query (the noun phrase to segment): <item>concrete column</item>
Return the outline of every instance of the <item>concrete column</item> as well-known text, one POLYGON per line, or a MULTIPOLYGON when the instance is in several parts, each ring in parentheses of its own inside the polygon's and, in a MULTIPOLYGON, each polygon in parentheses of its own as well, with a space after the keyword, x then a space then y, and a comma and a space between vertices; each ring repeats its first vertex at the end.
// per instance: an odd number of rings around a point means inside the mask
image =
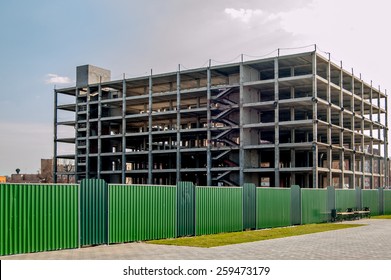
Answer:
POLYGON ((239 185, 243 187, 244 181, 244 166, 245 162, 244 139, 244 131, 243 124, 244 126, 243 114, 244 92, 244 71, 243 60, 240 64, 240 79, 239 106, 239 126, 240 132, 239 155, 239 168, 240 166, 239 175, 239 185))
MULTIPOLYGON (((385 188, 384 181, 384 172, 382 172, 380 162, 381 164, 381 158, 380 158, 378 159, 377 159, 379 167, 379 187, 385 188)), ((378 123, 381 123, 381 107, 380 102, 381 104, 380 96, 381 92, 380 87, 379 85, 378 102, 378 123)), ((379 125, 378 127, 378 139, 381 140, 381 131, 382 129, 379 125)), ((380 142, 378 145, 379 153, 380 157, 381 155, 382 144, 380 142)))
POLYGON ((388 187, 389 185, 389 175, 388 156, 388 101, 387 92, 385 92, 385 109, 386 113, 385 120, 384 137, 385 141, 384 148, 385 151, 384 156, 384 163, 385 175, 384 173, 385 181, 385 187, 388 187))
POLYGON ((275 178, 275 182, 274 186, 279 188, 280 184, 280 166, 279 168, 280 160, 279 139, 279 80, 278 82, 279 74, 279 59, 278 57, 274 59, 274 102, 275 110, 274 108, 275 117, 274 115, 275 135, 275 145, 274 143, 275 151, 274 168, 275 172, 274 176, 275 178))
POLYGON ((352 78, 351 83, 352 91, 351 89, 352 94, 351 105, 351 110, 353 114, 352 119, 352 125, 351 130, 352 128, 352 134, 351 145, 353 152, 352 157, 351 168, 353 172, 352 185, 353 188, 356 188, 356 174, 355 165, 356 161, 355 144, 355 118, 354 99, 355 94, 354 79, 354 73, 352 68, 352 78))
POLYGON ((343 96, 343 72, 342 63, 341 61, 340 76, 340 105, 341 109, 340 114, 340 122, 339 124, 341 128, 340 135, 340 142, 339 144, 341 148, 340 155, 340 168, 342 171, 340 183, 342 188, 344 187, 345 183, 345 175, 344 156, 344 138, 343 140, 344 134, 344 118, 343 113, 344 109, 343 96))
POLYGON ((332 155, 332 136, 331 138, 332 132, 331 109, 331 84, 330 86, 331 80, 331 68, 330 53, 329 56, 327 70, 327 101, 329 104, 327 108, 327 121, 329 125, 328 124, 327 133, 327 142, 329 145, 328 149, 327 147, 328 168, 328 172, 327 176, 328 186, 333 186, 332 175, 332 160, 333 162, 332 155))
MULTIPOLYGON (((340 153, 341 167, 342 172, 341 177, 341 187, 343 188, 345 184, 345 155, 344 149, 342 146, 342 149, 340 153)), ((343 132, 341 132, 342 136, 343 138, 343 132)))
MULTIPOLYGON (((381 167, 381 158, 377 158, 376 160, 377 160, 379 168, 379 187, 385 188, 384 187, 384 180, 383 182, 384 176, 384 172, 382 172, 381 167)), ((378 123, 381 123, 381 112, 380 107, 381 109, 380 102, 380 96, 381 92, 380 89, 380 85, 379 87, 379 91, 377 100, 378 114, 378 123)), ((377 126, 377 137, 380 141, 381 139, 381 129, 383 129, 379 126, 377 126)), ((381 156, 381 152, 382 144, 380 143, 377 144, 379 151, 379 156, 381 156)))
POLYGON ((153 92, 152 87, 153 87, 152 74, 152 69, 149 78, 149 86, 148 107, 148 180, 148 184, 152 184, 153 182, 153 157, 152 153, 153 149, 152 144, 153 141, 152 136, 152 96, 153 92))
POLYGON ((212 186, 212 175, 211 171, 212 165, 211 144, 211 120, 212 122, 211 113, 211 68, 210 70, 211 64, 211 60, 209 60, 209 65, 207 69, 207 162, 206 166, 207 170, 207 184, 208 186, 212 186))
POLYGON ((76 132, 75 151, 75 182, 77 183, 79 179, 78 168, 78 141, 77 141, 79 137, 78 136, 78 113, 79 99, 78 101, 79 94, 79 90, 77 87, 75 90, 75 94, 76 102, 75 100, 76 105, 75 112, 75 122, 76 132))
POLYGON ((177 78, 177 137, 176 158, 176 180, 177 182, 181 181, 181 153, 180 149, 181 135, 181 131, 180 133, 181 127, 181 116, 180 114, 181 108, 180 109, 181 104, 181 95, 180 97, 181 91, 181 84, 180 69, 180 65, 178 65, 177 78))
POLYGON ((101 82, 100 80, 98 87, 98 134, 98 149, 97 154, 98 152, 97 165, 97 178, 100 179, 101 179, 101 175, 102 165, 101 163, 102 159, 101 155, 102 151, 102 142, 101 138, 102 134, 102 120, 101 122, 102 114, 102 102, 101 104, 102 98, 102 91, 101 82))
POLYGON ((370 152, 371 150, 370 157, 370 168, 371 176, 370 174, 371 180, 371 184, 370 188, 374 188, 374 164, 374 155, 373 148, 374 150, 373 131, 373 107, 372 103, 373 97, 373 87, 372 82, 371 80, 370 99, 369 97, 370 109, 370 152))
POLYGON ((315 51, 312 55, 312 59, 313 89, 313 138, 312 140, 313 144, 312 148, 313 156, 312 162, 313 160, 313 188, 318 188, 319 186, 318 161, 318 149, 317 140, 318 126, 318 122, 317 118, 318 112, 317 107, 318 109, 317 102, 317 59, 316 57, 317 55, 315 51))
MULTIPOLYGON (((378 123, 382 124, 381 123, 381 116, 380 95, 381 93, 380 88, 379 86, 378 101, 378 123)), ((378 126, 378 137, 377 137, 380 141, 381 137, 381 127, 378 126)), ((379 152, 380 157, 381 155, 380 151, 381 149, 381 145, 379 142, 378 146, 379 152)), ((384 187, 381 182, 383 180, 380 180, 380 184, 383 188, 384 187)), ((380 164, 379 167, 380 169, 380 164)), ((379 173, 381 173, 380 171, 379 173)))
MULTIPOLYGON (((361 147, 364 149, 365 138, 364 133, 365 129, 364 112, 364 84, 362 80, 361 81, 361 124, 362 132, 361 143, 361 147)), ((362 183, 361 188, 365 190, 365 153, 363 150, 362 161, 362 183)))
POLYGON ((88 85, 87 89, 86 100, 86 123, 87 121, 86 128, 86 163, 85 178, 88 179, 89 179, 90 175, 90 160, 89 156, 90 152, 90 99, 90 88, 88 85))
MULTIPOLYGON (((294 168, 295 166, 295 153, 296 149, 294 148, 293 147, 290 151, 291 161, 291 167, 294 168)), ((290 117, 291 121, 294 121, 295 119, 295 108, 292 106, 290 109, 290 117)), ((290 185, 295 185, 296 183, 296 176, 295 178, 296 173, 295 172, 291 172, 291 180, 290 185)), ((291 131, 291 143, 295 143, 295 128, 292 128, 291 131)), ((294 87, 291 87, 291 99, 294 99, 295 97, 295 91, 294 87)), ((293 69, 295 68, 293 68, 292 67, 291 72, 292 77, 294 73, 293 69)))
POLYGON ((122 161, 121 159, 122 167, 122 179, 121 177, 122 184, 126 184, 126 135, 126 84, 125 75, 123 76, 122 89, 122 161))
MULTIPOLYGON (((58 133, 57 128, 58 114, 57 110, 58 96, 56 89, 54 89, 54 113, 53 132, 53 163, 52 161, 53 169, 53 182, 56 183, 57 183, 57 135, 58 133)), ((77 143, 77 138, 75 137, 76 140, 75 140, 77 143)))

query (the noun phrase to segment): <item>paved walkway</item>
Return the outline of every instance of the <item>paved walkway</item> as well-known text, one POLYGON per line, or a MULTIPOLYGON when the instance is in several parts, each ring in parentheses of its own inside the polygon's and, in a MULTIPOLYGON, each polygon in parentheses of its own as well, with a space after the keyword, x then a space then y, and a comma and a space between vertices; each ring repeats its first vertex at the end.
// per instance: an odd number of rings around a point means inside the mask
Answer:
POLYGON ((106 246, 107 245, 76 249, 8 256, 0 257, 0 259, 7 260, 15 259, 24 260, 74 259, 103 260, 127 260, 134 259, 139 260, 146 259, 150 260, 197 259, 214 259, 218 260, 225 259, 242 259, 293 260, 360 260, 380 260, 391 260, 391 220, 362 219, 364 220, 348 222, 349 223, 366 224, 367 226, 332 231, 292 237, 210 248, 199 248, 163 245, 155 245, 143 243, 130 243, 106 246))

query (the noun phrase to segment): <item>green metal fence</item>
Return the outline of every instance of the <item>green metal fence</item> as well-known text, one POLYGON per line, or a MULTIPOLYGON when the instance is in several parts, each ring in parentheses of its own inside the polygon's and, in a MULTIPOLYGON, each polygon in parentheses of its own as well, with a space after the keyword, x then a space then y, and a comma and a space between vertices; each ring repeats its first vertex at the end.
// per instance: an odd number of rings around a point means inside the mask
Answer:
POLYGON ((339 209, 369 207, 372 215, 391 214, 391 190, 362 190, 358 188, 354 190, 336 190, 332 187, 325 189, 301 189, 298 185, 287 189, 273 188, 257 188, 252 184, 246 184, 242 187, 196 187, 190 182, 178 182, 177 186, 109 185, 102 180, 82 180, 81 185, 17 184, 0 184, 0 255, 45 251, 69 248, 76 248, 80 246, 126 242, 237 231, 255 228, 268 228, 330 221, 331 209, 339 209))
POLYGON ((379 203, 379 191, 377 190, 362 190, 362 206, 365 207, 369 207, 371 211, 371 215, 378 215, 380 214, 379 203))
POLYGON ((78 237, 78 185, 19 184, 0 184, 0 255, 4 255, 25 253, 46 251, 70 248, 76 248, 79 246, 78 237))
POLYGON ((120 243, 124 242, 146 240, 176 237, 176 193, 175 186, 114 185, 109 185, 109 243, 120 243))
POLYGON ((339 211, 346 211, 347 208, 357 208, 356 194, 356 190, 342 190, 339 189, 335 190, 335 201, 336 205, 335 208, 339 211))
POLYGON ((243 209, 242 204, 242 188, 236 187, 196 187, 196 235, 204 235, 224 232, 241 231, 243 227, 243 220, 242 213, 243 209))
POLYGON ((301 206, 302 214, 302 224, 319 223, 327 221, 329 216, 329 212, 327 200, 327 189, 301 189, 301 196, 302 208, 301 206))
POLYGON ((384 190, 384 214, 386 215, 390 215, 391 213, 391 190, 384 190))
POLYGON ((257 188, 256 193, 256 200, 257 202, 256 207, 257 227, 258 229, 265 228, 271 228, 276 227, 287 226, 291 225, 291 189, 273 188, 257 188))

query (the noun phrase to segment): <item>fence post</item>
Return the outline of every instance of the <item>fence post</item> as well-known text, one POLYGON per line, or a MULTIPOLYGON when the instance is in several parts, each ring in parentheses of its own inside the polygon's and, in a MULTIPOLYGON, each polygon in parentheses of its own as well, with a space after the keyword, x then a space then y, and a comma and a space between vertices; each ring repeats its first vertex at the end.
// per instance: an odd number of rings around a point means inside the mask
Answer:
POLYGON ((332 217, 331 218, 331 213, 333 209, 336 209, 336 195, 335 188, 333 186, 329 186, 327 187, 328 197, 328 201, 327 205, 328 209, 328 219, 326 220, 330 221, 332 217))
POLYGON ((245 183, 243 186, 243 230, 250 229, 255 229, 256 227, 256 188, 255 184, 249 183, 245 183))
POLYGON ((300 186, 296 185, 292 185, 291 188, 291 224, 294 225, 300 225, 301 223, 301 190, 300 186))
POLYGON ((356 205, 357 209, 361 209, 360 210, 363 208, 362 201, 362 189, 360 187, 356 187, 356 205))
POLYGON ((196 223, 195 215, 196 211, 196 191, 195 185, 191 182, 178 182, 176 186, 177 192, 177 237, 188 236, 194 236, 196 227, 195 223, 196 223))
POLYGON ((383 190, 383 203, 384 215, 388 215, 391 214, 391 190, 387 189, 385 190, 383 190))
POLYGON ((378 189, 379 193, 379 215, 384 215, 384 189, 382 188, 380 188, 378 189))

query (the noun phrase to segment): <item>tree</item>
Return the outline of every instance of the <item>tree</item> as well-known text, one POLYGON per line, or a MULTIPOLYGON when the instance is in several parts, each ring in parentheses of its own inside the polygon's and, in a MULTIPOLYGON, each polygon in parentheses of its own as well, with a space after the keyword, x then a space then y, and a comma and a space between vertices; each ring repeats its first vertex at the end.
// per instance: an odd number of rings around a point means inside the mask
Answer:
MULTIPOLYGON (((65 173, 66 179, 66 183, 70 183, 72 181, 70 177, 73 177, 74 180, 74 175, 72 175, 73 171, 75 170, 74 161, 75 160, 65 159, 59 159, 57 167, 58 167, 58 171, 61 172, 65 173)), ((64 175, 61 175, 60 179, 61 181, 63 180, 62 176, 64 175)))

